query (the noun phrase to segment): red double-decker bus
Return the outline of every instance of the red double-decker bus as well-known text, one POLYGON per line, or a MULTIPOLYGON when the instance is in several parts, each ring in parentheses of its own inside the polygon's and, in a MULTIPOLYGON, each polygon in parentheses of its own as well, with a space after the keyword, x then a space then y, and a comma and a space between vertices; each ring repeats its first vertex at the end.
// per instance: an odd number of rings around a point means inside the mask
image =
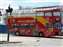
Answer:
POLYGON ((46 8, 44 7, 43 8, 35 8, 35 9, 33 9, 33 13, 30 13, 28 14, 28 13, 26 14, 25 12, 24 14, 22 13, 22 15, 21 16, 18 16, 16 15, 16 16, 9 16, 7 21, 8 21, 8 27, 9 27, 9 30, 10 32, 14 32, 15 33, 15 35, 22 35, 22 36, 44 36, 44 37, 50 37, 55 35, 59 35, 59 32, 61 32, 61 13, 60 13, 60 8, 57 8, 57 7, 46 7, 46 8), (22 16, 22 15, 24 15, 22 16), (25 15, 27 15, 25 16, 25 15), (25 14, 25 15, 24 14, 25 14))

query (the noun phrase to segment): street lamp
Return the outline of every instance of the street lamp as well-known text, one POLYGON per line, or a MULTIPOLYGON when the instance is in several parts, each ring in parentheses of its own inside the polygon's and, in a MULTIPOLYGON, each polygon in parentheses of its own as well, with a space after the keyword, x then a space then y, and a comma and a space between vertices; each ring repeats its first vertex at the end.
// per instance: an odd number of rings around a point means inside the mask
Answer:
MULTIPOLYGON (((10 4, 8 8, 9 9, 6 9, 7 18, 8 18, 8 14, 9 12, 11 17, 11 15, 13 10, 14 9, 10 7, 10 4)), ((7 40, 9 43, 9 29, 8 32, 7 40)), ((9 19, 7 19, 7 20, 8 20, 9 19)))

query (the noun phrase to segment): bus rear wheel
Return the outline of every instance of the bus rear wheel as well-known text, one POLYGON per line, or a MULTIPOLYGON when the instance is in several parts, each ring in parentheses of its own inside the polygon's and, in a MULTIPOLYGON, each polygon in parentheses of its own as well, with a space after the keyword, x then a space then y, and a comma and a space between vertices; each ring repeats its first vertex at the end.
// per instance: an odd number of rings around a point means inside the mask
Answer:
POLYGON ((39 32, 39 36, 42 37, 44 37, 44 33, 43 32, 39 32))

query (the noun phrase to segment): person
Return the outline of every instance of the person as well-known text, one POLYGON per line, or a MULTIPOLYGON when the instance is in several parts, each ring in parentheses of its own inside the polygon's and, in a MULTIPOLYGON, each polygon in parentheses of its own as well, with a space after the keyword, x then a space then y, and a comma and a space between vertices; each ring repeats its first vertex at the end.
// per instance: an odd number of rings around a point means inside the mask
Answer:
POLYGON ((0 16, 2 16, 1 10, 0 12, 0 16))

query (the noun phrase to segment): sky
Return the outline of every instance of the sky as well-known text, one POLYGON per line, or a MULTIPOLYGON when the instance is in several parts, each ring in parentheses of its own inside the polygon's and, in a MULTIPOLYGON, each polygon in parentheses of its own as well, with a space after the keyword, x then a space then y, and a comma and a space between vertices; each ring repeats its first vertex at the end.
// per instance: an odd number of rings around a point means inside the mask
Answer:
POLYGON ((35 7, 39 7, 48 6, 52 6, 59 5, 61 1, 61 4, 63 4, 62 0, 0 0, 0 8, 2 8, 6 9, 8 6, 10 4, 12 8, 16 9, 20 6, 25 7, 33 7, 31 8, 35 7))

